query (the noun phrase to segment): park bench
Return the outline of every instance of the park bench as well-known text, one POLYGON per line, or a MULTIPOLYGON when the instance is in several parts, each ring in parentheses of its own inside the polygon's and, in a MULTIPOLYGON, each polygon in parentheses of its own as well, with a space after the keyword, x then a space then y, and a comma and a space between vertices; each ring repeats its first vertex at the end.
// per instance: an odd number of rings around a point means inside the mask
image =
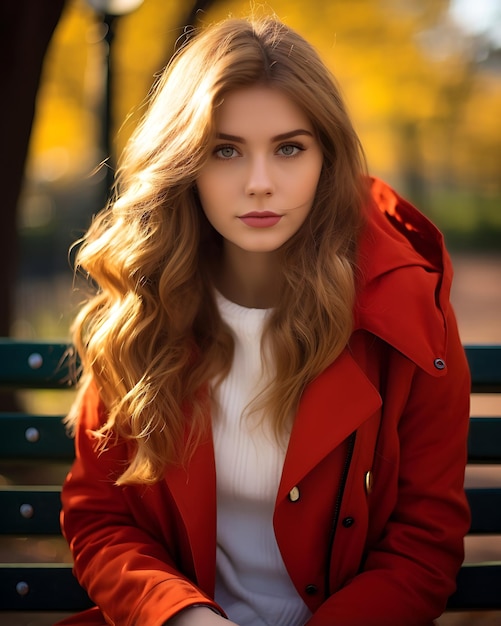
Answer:
MULTIPOLYGON (((43 541, 64 541, 60 535, 59 519, 60 503, 60 485, 73 456, 73 442, 66 434, 61 415, 43 415, 30 412, 0 412, 0 537, 3 552, 11 546, 22 548, 22 562, 0 562, 0 623, 4 623, 1 612, 46 611, 72 613, 89 606, 89 600, 72 575, 70 554, 66 551, 56 563, 57 549, 45 550, 43 541), (49 477, 56 476, 54 484, 39 484, 45 467, 49 477)), ((29 388, 71 390, 73 378, 69 370, 71 347, 64 343, 0 339, 0 386, 16 390, 29 388)), ((501 610, 501 561, 464 564, 458 576, 458 589, 449 602, 450 610, 501 610)), ((496 417, 472 416, 469 439, 469 462, 473 464, 501 464, 501 414, 496 417)), ((466 346, 466 351, 472 373, 472 393, 501 393, 501 345, 466 346)), ((471 535, 501 535, 501 487, 467 489, 472 512, 471 535)), ((2 553, 0 560, 6 561, 2 553)))

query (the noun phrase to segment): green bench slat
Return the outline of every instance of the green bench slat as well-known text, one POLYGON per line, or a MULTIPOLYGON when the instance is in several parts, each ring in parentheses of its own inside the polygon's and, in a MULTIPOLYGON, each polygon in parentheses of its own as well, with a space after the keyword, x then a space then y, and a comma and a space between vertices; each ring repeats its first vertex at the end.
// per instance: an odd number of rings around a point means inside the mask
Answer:
POLYGON ((472 417, 470 420, 468 444, 468 459, 470 463, 480 464, 482 463, 486 464, 490 463, 497 464, 501 463, 501 417, 472 417))
MULTIPOLYGON (((472 518, 471 523, 470 534, 497 534, 501 533, 501 488, 474 488, 465 490, 471 510, 471 514, 472 518)), ((500 596, 501 594, 501 586, 500 588, 500 596)))
MULTIPOLYGON (((56 459, 71 460, 74 454, 73 439, 67 435, 66 430, 62 422, 63 416, 42 416, 8 413, 0 414, 0 430, 3 434, 0 440, 0 458, 9 459, 29 458, 38 459, 56 459), (36 432, 30 430, 27 436, 28 429, 35 429, 36 432)), ((501 417, 472 417, 470 421, 470 429, 468 447, 469 463, 501 463, 501 417)))
POLYGON ((74 441, 67 433, 63 421, 63 416, 46 416, 9 413, 0 413, 0 431, 3 435, 0 439, 0 459, 19 459, 72 460, 74 456, 74 441))
MULTIPOLYGON (((60 486, 20 487, 0 487, 0 509, 3 513, 0 517, 0 534, 59 534, 60 492, 60 486)), ((501 526, 501 488, 474 488, 466 491, 472 514, 471 534, 493 534, 498 533, 501 526)))
POLYGON ((0 610, 7 611, 45 611, 54 610, 68 612, 76 612, 93 606, 86 593, 77 582, 72 573, 71 564, 62 564, 42 563, 33 565, 19 564, 3 564, 0 568, 0 610))
MULTIPOLYGON (((62 422, 63 416, 39 416, 19 414, 0 414, 0 429, 3 434, 0 440, 0 458, 7 459, 17 459, 21 458, 71 460, 73 456, 73 440, 67 434, 62 422), (32 439, 27 435, 27 431, 32 428, 36 429, 35 436, 31 431, 32 439)), ((499 444, 501 440, 501 418, 497 417, 482 418, 476 416, 470 420, 470 429, 468 449, 470 463, 501 463, 501 450, 499 444)))
MULTIPOLYGON (((18 564, 3 565, 0 569, 0 587, 3 591, 0 595, 0 610, 52 610, 56 605, 59 611, 79 611, 92 605, 85 592, 78 584, 72 574, 71 565, 44 563, 30 565, 18 564)), ((462 567, 457 579, 458 587, 448 602, 448 609, 479 609, 492 610, 501 609, 501 562, 466 565, 462 567)))
POLYGON ((73 348, 68 343, 44 341, 30 342, 11 339, 0 338, 0 380, 2 386, 18 388, 22 387, 29 388, 59 388, 70 387, 73 381, 70 356, 73 352, 73 348))
POLYGON ((451 610, 497 610, 501 609, 501 562, 485 562, 487 563, 469 564, 463 565, 459 573, 457 580, 457 590, 449 600, 447 608, 451 610))
POLYGON ((501 354, 500 347, 496 345, 466 345, 465 350, 472 376, 472 392, 477 393, 497 393, 501 392, 501 354))
MULTIPOLYGON (((51 610, 56 605, 60 611, 77 611, 90 607, 91 603, 83 589, 79 586, 72 574, 70 565, 44 564, 30 566, 15 564, 0 567, 0 586, 2 590, 0 597, 0 610, 51 610), (26 590, 28 584, 28 591, 25 596, 18 593, 26 590)), ((501 563, 484 563, 463 566, 458 577, 458 588, 448 602, 448 609, 481 609, 492 610, 501 609, 501 563)))
POLYGON ((61 508, 60 494, 61 486, 43 486, 35 487, 6 486, 0 487, 0 511, 2 511, 0 518, 0 534, 23 535, 60 535, 59 515, 61 508))
MULTIPOLYGON (((72 359, 68 358, 73 349, 65 342, 54 343, 49 341, 39 341, 33 342, 4 338, 0 338, 0 380, 3 386, 20 386, 40 388, 59 388, 71 385, 73 378, 70 374, 70 363, 72 359), (33 356, 38 354, 40 358, 33 356), (29 364, 34 363, 35 367, 29 364)), ((501 360, 498 347, 489 345, 469 345, 464 348, 472 373, 472 388, 474 392, 501 392, 501 360)))

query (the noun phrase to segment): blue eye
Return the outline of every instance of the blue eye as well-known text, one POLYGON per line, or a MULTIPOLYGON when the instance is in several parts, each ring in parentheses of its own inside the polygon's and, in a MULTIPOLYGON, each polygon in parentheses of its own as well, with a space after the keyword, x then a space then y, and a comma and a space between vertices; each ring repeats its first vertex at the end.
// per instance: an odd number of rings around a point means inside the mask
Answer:
POLYGON ((285 144, 281 146, 280 146, 278 150, 279 153, 283 156, 287 157, 291 157, 296 156, 299 152, 304 150, 304 148, 300 146, 293 144, 285 144))
POLYGON ((218 158, 225 159, 230 159, 236 156, 237 152, 235 148, 231 146, 223 146, 216 148, 216 149, 214 153, 218 158))

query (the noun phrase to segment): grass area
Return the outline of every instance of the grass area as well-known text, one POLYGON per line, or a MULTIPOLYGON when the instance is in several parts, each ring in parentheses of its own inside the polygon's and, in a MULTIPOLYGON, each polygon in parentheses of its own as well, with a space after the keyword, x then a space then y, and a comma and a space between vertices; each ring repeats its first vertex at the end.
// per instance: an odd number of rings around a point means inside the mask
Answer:
POLYGON ((433 190, 426 199, 426 213, 444 233, 448 244, 452 250, 457 251, 501 252, 501 194, 476 193, 471 191, 447 190, 433 190))

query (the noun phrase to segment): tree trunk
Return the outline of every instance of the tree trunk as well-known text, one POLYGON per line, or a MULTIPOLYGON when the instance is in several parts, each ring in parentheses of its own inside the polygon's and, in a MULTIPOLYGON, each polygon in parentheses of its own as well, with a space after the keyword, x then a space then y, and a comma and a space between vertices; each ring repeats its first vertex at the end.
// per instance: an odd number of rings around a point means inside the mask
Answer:
MULTIPOLYGON (((17 207, 24 174, 25 165, 35 108, 35 103, 45 54, 52 35, 61 15, 66 0, 3 0, 0 4, 0 57, 3 61, 2 78, 2 96, 0 100, 0 136, 2 140, 2 149, 0 153, 0 187, 2 195, 2 206, 0 236, 1 297, 0 302, 0 336, 8 336, 13 319, 18 262, 17 207)), ((0 399, 3 408, 7 410, 11 400, 4 394, 0 399)))

